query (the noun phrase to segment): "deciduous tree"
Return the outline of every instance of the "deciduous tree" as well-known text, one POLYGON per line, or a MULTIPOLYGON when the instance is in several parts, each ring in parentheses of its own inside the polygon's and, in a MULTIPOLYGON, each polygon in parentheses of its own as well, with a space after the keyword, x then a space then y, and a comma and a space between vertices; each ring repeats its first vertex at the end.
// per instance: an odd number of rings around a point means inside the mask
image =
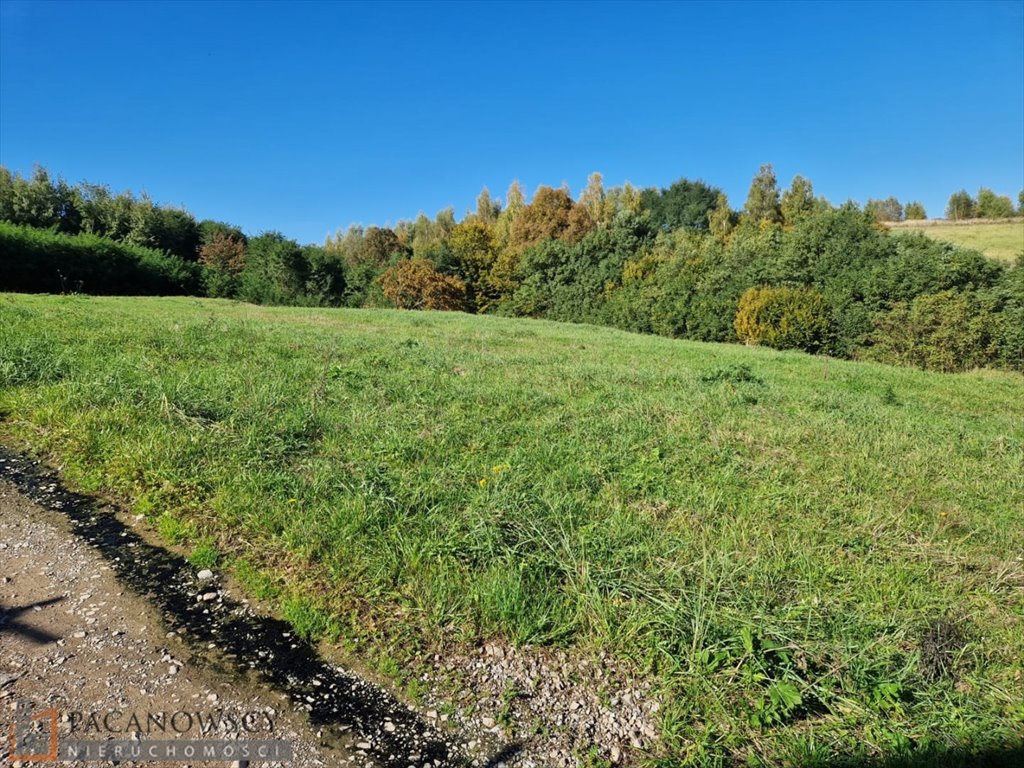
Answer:
POLYGON ((466 305, 466 295, 465 284, 459 278, 444 274, 438 271, 431 262, 424 259, 415 258, 404 260, 384 272, 378 279, 380 285, 386 298, 402 309, 435 310, 463 310, 466 305))
POLYGON ((215 230, 200 248, 199 260, 203 268, 203 280, 208 295, 215 297, 230 297, 236 295, 238 278, 245 265, 245 245, 243 240, 224 230, 215 230))
POLYGON ((715 208, 708 212, 709 231, 711 235, 723 243, 735 225, 736 221, 736 215, 729 206, 727 196, 720 192, 717 196, 715 208))
POLYGON ((946 210, 946 218, 953 220, 961 220, 973 218, 976 213, 976 202, 966 190, 962 190, 953 193, 949 199, 946 210))
POLYGON ((772 164, 763 164, 752 181, 744 208, 744 217, 749 221, 755 224, 766 222, 772 224, 780 222, 782 217, 781 213, 780 194, 776 176, 772 164))
POLYGON ((699 180, 693 181, 684 178, 675 182, 666 189, 646 189, 641 194, 641 202, 643 209, 649 211, 654 225, 664 231, 684 228, 699 231, 706 231, 708 227, 708 213, 716 206, 719 190, 699 180))
POLYGON ((476 214, 479 219, 487 224, 493 225, 497 220, 501 212, 501 206, 499 202, 492 200, 487 186, 483 187, 476 200, 476 214))
POLYGON ((982 187, 977 194, 976 215, 982 218, 995 219, 1012 217, 1014 213, 1013 203, 1009 197, 998 195, 988 188, 982 187))
POLYGON ((884 200, 869 199, 865 207, 870 212, 874 215, 876 221, 883 222, 898 222, 903 220, 904 216, 904 212, 903 207, 896 197, 892 196, 884 200))
POLYGON ((783 225, 792 226, 802 218, 815 210, 815 201, 812 182, 797 174, 793 179, 789 188, 782 194, 780 208, 783 225))
POLYGON ((927 219, 927 214, 923 204, 917 201, 912 201, 907 203, 904 209, 905 220, 922 220, 927 219))
POLYGON ((529 205, 526 206, 512 224, 510 232, 509 246, 514 250, 521 252, 531 246, 548 239, 559 239, 566 231, 569 225, 569 216, 574 203, 565 189, 556 189, 542 185, 535 193, 529 205))

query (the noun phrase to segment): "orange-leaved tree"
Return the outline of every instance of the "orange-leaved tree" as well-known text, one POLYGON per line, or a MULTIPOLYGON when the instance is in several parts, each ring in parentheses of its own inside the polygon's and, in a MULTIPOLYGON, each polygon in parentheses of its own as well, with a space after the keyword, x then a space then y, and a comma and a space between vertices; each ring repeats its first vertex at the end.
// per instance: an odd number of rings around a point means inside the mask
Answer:
POLYGON ((437 310, 465 310, 467 298, 465 285, 461 279, 439 272, 432 262, 418 257, 401 261, 381 274, 377 280, 386 298, 402 309, 437 310))

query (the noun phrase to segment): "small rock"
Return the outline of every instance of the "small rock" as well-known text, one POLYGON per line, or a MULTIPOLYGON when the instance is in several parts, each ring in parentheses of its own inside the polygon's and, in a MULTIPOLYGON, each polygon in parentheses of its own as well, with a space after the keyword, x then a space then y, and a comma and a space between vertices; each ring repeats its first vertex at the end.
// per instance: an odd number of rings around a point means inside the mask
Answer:
POLYGON ((483 717, 481 721, 483 725, 483 727, 487 728, 491 728, 495 726, 496 722, 494 718, 488 717, 483 717))
POLYGON ((198 572, 197 577, 200 581, 206 581, 212 579, 214 575, 212 570, 207 569, 203 569, 198 572))
POLYGON ((79 639, 85 638, 87 634, 85 631, 76 631, 73 635, 74 638, 79 639))

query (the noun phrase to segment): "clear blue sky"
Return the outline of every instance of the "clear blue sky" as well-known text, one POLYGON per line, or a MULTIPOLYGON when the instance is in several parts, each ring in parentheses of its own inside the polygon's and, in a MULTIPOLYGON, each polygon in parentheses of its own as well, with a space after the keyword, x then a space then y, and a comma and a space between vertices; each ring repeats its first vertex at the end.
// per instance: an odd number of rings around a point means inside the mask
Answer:
POLYGON ((231 221, 254 233, 275 228, 304 242, 321 242, 327 232, 355 223, 388 223, 453 206, 460 218, 484 184, 500 197, 515 177, 532 193, 537 185, 568 182, 576 195, 591 171, 602 171, 607 184, 666 185, 683 175, 721 186, 738 207, 760 162, 773 162, 784 186, 799 172, 833 202, 890 196, 923 201, 930 215, 941 215, 950 192, 986 185, 1015 199, 1024 182, 1024 2, 744 4, 447 4, 40 2, 0 2, 0 163, 27 174, 36 162, 73 182, 85 179, 148 193, 159 202, 183 205, 199 217, 231 221))

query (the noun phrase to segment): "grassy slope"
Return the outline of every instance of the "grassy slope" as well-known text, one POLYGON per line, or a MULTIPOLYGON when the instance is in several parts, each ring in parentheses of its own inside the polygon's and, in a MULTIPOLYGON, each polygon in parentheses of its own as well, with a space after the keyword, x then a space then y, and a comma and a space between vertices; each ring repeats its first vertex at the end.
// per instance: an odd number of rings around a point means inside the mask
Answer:
POLYGON ((966 224, 931 224, 923 222, 904 222, 891 228, 895 231, 919 231, 936 240, 942 240, 977 250, 992 258, 1008 262, 1012 262, 1020 253, 1024 252, 1024 218, 1009 222, 988 223, 979 221, 966 224))
POLYGON ((261 308, 209 300, 0 296, 0 384, 0 439, 59 459, 71 484, 116 495, 159 521, 162 532, 197 547, 197 561, 229 560, 254 589, 273 596, 300 627, 329 629, 366 654, 403 654, 441 637, 469 642, 481 636, 611 650, 654 678, 664 693, 664 738, 677 758, 704 764, 723 757, 807 760, 814 755, 898 752, 933 741, 953 745, 1005 744, 1024 729, 1024 561, 1024 377, 1004 373, 939 374, 732 346, 682 342, 591 327, 446 314, 261 308), (946 615, 962 625, 968 644, 954 653, 955 676, 927 682, 918 667, 922 633, 931 620, 946 615))

